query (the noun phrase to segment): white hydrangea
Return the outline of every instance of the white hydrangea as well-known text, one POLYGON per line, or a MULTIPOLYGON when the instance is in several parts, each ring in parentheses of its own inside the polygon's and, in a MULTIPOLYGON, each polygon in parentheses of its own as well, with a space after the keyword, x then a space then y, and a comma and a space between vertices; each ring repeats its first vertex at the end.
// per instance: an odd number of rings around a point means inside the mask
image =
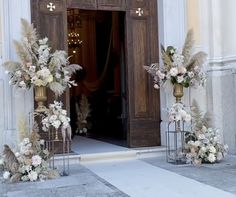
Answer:
POLYGON ((11 174, 9 171, 5 171, 3 174, 3 179, 7 180, 8 179, 10 178, 11 174))
POLYGON ((28 175, 29 180, 32 181, 36 181, 38 179, 38 175, 37 172, 33 171, 30 171, 28 175))

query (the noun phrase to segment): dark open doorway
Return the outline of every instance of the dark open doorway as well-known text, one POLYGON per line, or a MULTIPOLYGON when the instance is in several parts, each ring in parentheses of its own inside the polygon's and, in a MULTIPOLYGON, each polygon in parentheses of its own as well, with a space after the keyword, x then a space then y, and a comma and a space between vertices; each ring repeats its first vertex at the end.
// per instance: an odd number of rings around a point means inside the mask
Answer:
POLYGON ((83 68, 82 72, 78 72, 75 78, 78 82, 78 86, 71 88, 70 93, 71 124, 74 135, 82 135, 126 146, 127 134, 127 119, 126 99, 125 51, 125 13, 114 11, 97 11, 74 9, 68 9, 68 52, 71 57, 69 62, 80 64, 83 68), (85 118, 78 118, 80 112, 85 113, 89 110, 89 115, 85 118), (90 108, 85 109, 87 101, 90 108))

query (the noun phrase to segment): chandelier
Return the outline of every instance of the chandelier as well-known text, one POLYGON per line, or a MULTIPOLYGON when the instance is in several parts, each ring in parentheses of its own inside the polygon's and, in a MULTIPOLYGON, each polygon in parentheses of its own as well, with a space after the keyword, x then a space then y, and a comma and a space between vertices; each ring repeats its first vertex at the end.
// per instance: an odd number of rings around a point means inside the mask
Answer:
POLYGON ((70 32, 72 33, 68 33, 68 38, 67 43, 68 41, 68 47, 73 49, 73 53, 76 53, 76 51, 80 46, 81 48, 82 42, 82 40, 80 38, 80 34, 75 32, 70 32))

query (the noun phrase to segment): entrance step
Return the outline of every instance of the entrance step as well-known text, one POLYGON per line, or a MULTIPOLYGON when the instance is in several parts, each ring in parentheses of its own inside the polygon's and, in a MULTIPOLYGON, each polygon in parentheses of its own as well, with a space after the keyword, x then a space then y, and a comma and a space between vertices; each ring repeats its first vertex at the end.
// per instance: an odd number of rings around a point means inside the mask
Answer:
MULTIPOLYGON (((95 162, 114 161, 122 160, 137 159, 145 158, 150 157, 156 157, 165 155, 165 147, 160 146, 156 147, 129 148, 124 147, 93 139, 84 137, 76 136, 76 137, 73 141, 72 145, 72 149, 74 153, 69 155, 69 160, 70 164, 87 163, 95 162)), ((55 158, 55 163, 58 165, 62 164, 63 160, 63 156, 59 155, 58 154, 55 158)))

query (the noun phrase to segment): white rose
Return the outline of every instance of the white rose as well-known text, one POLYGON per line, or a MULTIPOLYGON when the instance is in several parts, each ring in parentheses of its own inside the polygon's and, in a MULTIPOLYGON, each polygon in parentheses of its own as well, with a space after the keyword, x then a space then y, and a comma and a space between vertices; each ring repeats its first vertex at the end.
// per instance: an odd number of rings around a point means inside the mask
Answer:
POLYGON ((60 120, 56 120, 52 122, 52 126, 53 126, 57 129, 60 127, 61 123, 61 121, 60 120))
POLYGON ((49 118, 49 122, 52 123, 57 120, 57 115, 53 115, 49 118))
POLYGON ((185 119, 185 118, 187 114, 187 112, 185 110, 181 109, 179 113, 180 113, 183 119, 185 119))
POLYGON ((185 74, 187 71, 185 67, 183 66, 179 66, 178 69, 178 73, 183 74, 185 74))
POLYGON ((210 153, 208 157, 207 158, 210 163, 211 163, 215 162, 216 158, 214 154, 210 153))
POLYGON ((3 178, 6 180, 10 178, 10 174, 11 175, 9 171, 5 171, 3 174, 3 178))
POLYGON ((178 73, 178 69, 174 67, 175 68, 171 68, 169 72, 171 76, 175 77, 175 75, 176 77, 178 73))
POLYGON ((191 115, 190 114, 186 114, 185 119, 183 119, 187 122, 190 122, 191 120, 191 115))
POLYGON ((214 146, 210 146, 209 149, 210 152, 214 154, 215 152, 216 154, 216 150, 214 146))
POLYGON ((20 155, 19 151, 18 153, 17 151, 15 154, 16 157, 19 157, 20 155))
POLYGON ((184 78, 182 74, 181 76, 177 76, 177 81, 178 83, 182 83, 184 80, 184 78))
POLYGON ((173 122, 175 118, 173 117, 175 116, 171 115, 169 117, 169 121, 172 122, 173 122))
POLYGON ((38 155, 34 155, 32 158, 32 165, 36 167, 41 164, 42 160, 42 158, 38 155))
POLYGON ((154 84, 154 88, 157 89, 159 89, 160 88, 158 84, 154 84))
POLYGON ((36 181, 38 177, 38 176, 37 172, 33 171, 29 172, 28 176, 31 182, 32 181, 36 181))

